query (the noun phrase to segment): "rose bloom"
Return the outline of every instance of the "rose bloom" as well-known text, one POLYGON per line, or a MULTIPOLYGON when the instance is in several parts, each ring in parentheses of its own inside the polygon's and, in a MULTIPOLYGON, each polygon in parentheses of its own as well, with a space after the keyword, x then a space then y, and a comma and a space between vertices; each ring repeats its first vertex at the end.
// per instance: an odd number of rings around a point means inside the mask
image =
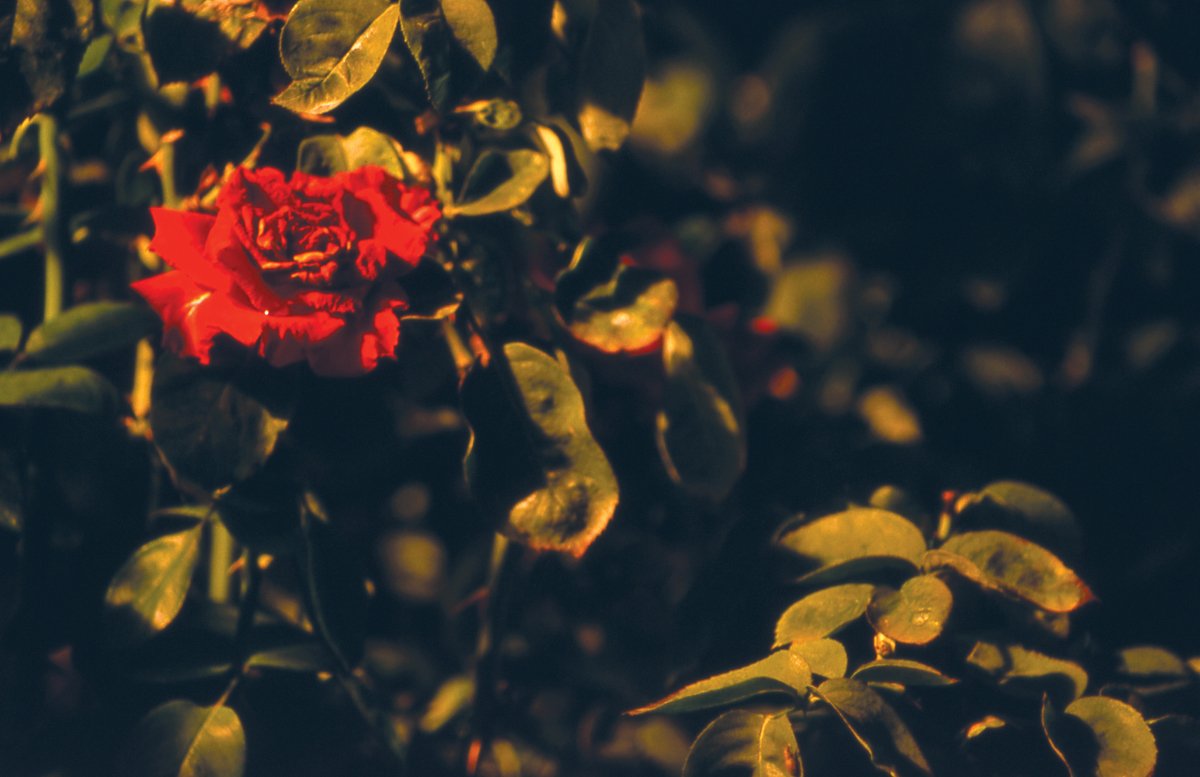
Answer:
POLYGON ((393 358, 400 339, 400 318, 408 308, 407 296, 396 280, 418 264, 430 243, 432 226, 440 217, 440 208, 426 189, 404 185, 379 167, 366 167, 324 178, 297 172, 287 179, 281 171, 269 168, 235 170, 218 197, 216 215, 159 208, 151 209, 156 231, 150 246, 173 270, 132 284, 164 321, 164 343, 174 351, 209 365, 215 340, 222 335, 253 349, 275 367, 306 361, 315 373, 328 376, 355 376, 371 371, 381 359, 393 358))

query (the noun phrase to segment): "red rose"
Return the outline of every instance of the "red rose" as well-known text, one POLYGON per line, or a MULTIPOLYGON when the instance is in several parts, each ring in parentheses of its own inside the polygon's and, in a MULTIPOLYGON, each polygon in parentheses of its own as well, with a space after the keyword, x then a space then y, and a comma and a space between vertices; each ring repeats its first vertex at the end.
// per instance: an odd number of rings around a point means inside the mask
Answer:
POLYGON ((295 172, 289 180, 276 168, 236 169, 220 194, 217 215, 152 208, 156 231, 150 247, 175 270, 132 284, 164 321, 164 341, 174 350, 208 365, 214 340, 220 334, 253 348, 273 365, 282 366, 306 360, 316 374, 352 377, 372 370, 381 358, 393 358, 400 337, 398 315, 408 309, 407 297, 396 279, 417 265, 432 238, 430 229, 440 217, 440 208, 425 189, 406 186, 378 167, 367 167, 326 178, 295 172))

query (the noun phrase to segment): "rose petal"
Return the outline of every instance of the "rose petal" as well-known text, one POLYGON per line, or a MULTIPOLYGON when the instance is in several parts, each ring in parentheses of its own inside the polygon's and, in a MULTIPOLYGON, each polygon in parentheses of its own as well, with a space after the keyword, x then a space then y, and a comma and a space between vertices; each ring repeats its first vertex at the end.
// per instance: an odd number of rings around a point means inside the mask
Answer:
POLYGON ((215 338, 223 333, 246 347, 255 344, 262 334, 264 316, 255 310, 235 304, 226 296, 198 285, 182 272, 171 271, 131 284, 133 290, 140 294, 162 319, 164 326, 164 342, 179 354, 196 358, 203 364, 209 364, 211 350, 215 338))
MULTIPOLYGON (((415 266, 424 255, 431 237, 431 228, 440 216, 440 210, 430 194, 424 189, 404 187, 394 178, 380 168, 367 166, 348 173, 341 173, 334 177, 341 178, 349 194, 367 205, 375 221, 369 235, 410 266, 415 266)), ((366 224, 351 222, 351 226, 365 234, 368 228, 366 224)), ((354 218, 354 211, 346 207, 347 220, 354 218)))
POLYGON ((214 290, 226 290, 233 287, 233 281, 225 267, 205 256, 204 247, 216 219, 211 215, 151 207, 150 211, 155 227, 155 233, 149 248, 170 266, 185 273, 197 283, 214 290))
POLYGON ((284 308, 284 302, 267 284, 262 277, 260 268, 252 258, 249 240, 238 214, 233 208, 223 207, 218 213, 205 245, 205 253, 220 263, 225 269, 252 306, 261 311, 275 311, 284 308))

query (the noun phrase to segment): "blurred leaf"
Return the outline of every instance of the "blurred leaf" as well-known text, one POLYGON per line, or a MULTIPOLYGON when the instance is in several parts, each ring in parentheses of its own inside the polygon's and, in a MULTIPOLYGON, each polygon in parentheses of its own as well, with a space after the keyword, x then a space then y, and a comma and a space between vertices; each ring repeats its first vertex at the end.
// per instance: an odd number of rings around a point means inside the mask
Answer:
POLYGON ((300 486, 296 481, 289 462, 270 459, 266 465, 245 479, 236 482, 217 499, 216 509, 222 523, 238 542, 259 553, 282 554, 293 551, 300 537, 301 519, 300 486))
POLYGON ((1185 679, 1191 677, 1187 666, 1179 656, 1168 650, 1156 646, 1144 645, 1125 648, 1118 652, 1118 672, 1129 679, 1158 680, 1185 679))
POLYGON ((920 421, 910 404, 895 386, 876 386, 865 391, 860 395, 857 406, 858 412, 874 436, 885 442, 900 445, 910 445, 920 442, 923 436, 920 421))
POLYGON ((616 150, 624 143, 635 115, 645 78, 647 64, 644 38, 638 10, 632 0, 606 0, 597 4, 580 53, 579 74, 579 126, 588 145, 594 150, 616 150))
POLYGON ((951 611, 953 600, 951 590, 935 575, 922 575, 908 579, 898 591, 883 586, 877 590, 867 609, 868 619, 877 631, 900 643, 922 645, 931 642, 941 634, 943 626, 951 611))
POLYGON ((567 327, 577 339, 607 353, 634 353, 644 351, 659 342, 675 311, 679 295, 674 282, 657 272, 620 264, 618 254, 586 238, 577 248, 571 263, 556 279, 555 301, 558 311, 567 327))
POLYGON ((825 638, 821 638, 792 644, 791 650, 805 660, 814 674, 826 678, 837 678, 844 677, 848 666, 848 658, 845 648, 842 643, 836 640, 825 638))
POLYGON ((1043 703, 1042 722, 1047 737, 1072 777, 1147 777, 1153 773, 1157 757, 1157 749, 1154 736, 1146 722, 1136 710, 1123 702, 1108 697, 1092 696, 1075 700, 1061 713, 1056 712, 1048 699, 1043 703))
POLYGON ((456 39, 478 64, 483 71, 489 70, 495 57, 498 42, 495 20, 490 7, 485 0, 441 0, 441 8, 447 24, 456 39))
POLYGON ((333 652, 339 666, 345 671, 354 668, 363 657, 369 603, 362 561, 351 546, 327 522, 316 517, 307 509, 303 512, 304 552, 301 561, 307 607, 314 626, 323 641, 333 652))
POLYGON ((475 684, 473 679, 466 675, 456 675, 446 680, 438 689, 428 704, 418 723, 420 731, 429 734, 439 731, 455 718, 469 711, 475 695, 475 684))
POLYGON ((903 721, 881 696, 865 684, 855 679, 829 679, 814 690, 819 697, 829 705, 867 753, 876 768, 894 777, 900 777, 908 767, 914 767, 922 774, 931 775, 930 768, 922 752, 903 721))
POLYGON ((138 341, 155 330, 158 324, 157 318, 151 310, 143 305, 111 302, 95 302, 76 306, 35 328, 30 334, 24 348, 24 354, 32 361, 48 364, 63 364, 86 360, 117 350, 133 346, 138 341))
POLYGON ((791 724, 786 714, 767 714, 733 709, 719 716, 702 731, 693 745, 684 766, 682 777, 802 777, 803 773, 798 744, 791 724))
POLYGON ((740 391, 722 348, 705 323, 699 318, 678 316, 665 330, 662 351, 666 380, 663 396, 663 407, 656 416, 656 439, 660 456, 672 480, 685 490, 718 501, 725 498, 739 478, 745 465, 746 449, 740 391))
POLYGON ((500 99, 490 99, 477 101, 457 108, 455 113, 462 114, 469 114, 475 123, 483 127, 502 132, 514 129, 519 126, 523 118, 520 105, 512 100, 500 99))
POLYGON ((250 47, 268 27, 268 20, 258 12, 259 0, 181 0, 179 6, 196 18, 216 25, 225 39, 231 44, 243 49, 250 47))
POLYGON ((506 177, 485 193, 472 197, 469 201, 459 204, 448 205, 445 210, 446 217, 451 218, 458 216, 479 216, 511 210, 526 202, 549 175, 549 164, 545 154, 528 149, 518 149, 501 153, 490 151, 481 156, 468 176, 465 190, 472 188, 473 180, 490 178, 493 170, 501 168, 501 160, 507 169, 506 177))
POLYGON ((780 330, 802 337, 819 353, 829 352, 848 335, 851 324, 850 298, 853 276, 853 268, 849 261, 838 255, 830 255, 787 264, 783 271, 771 279, 771 290, 761 315, 776 324, 780 330))
POLYGON ((812 673, 806 661, 795 650, 778 650, 767 657, 744 667, 717 675, 691 684, 651 704, 630 711, 626 714, 637 715, 651 712, 670 713, 682 713, 729 704, 766 693, 787 693, 797 700, 803 697, 812 681, 812 673))
POLYGON ((851 677, 862 682, 873 683, 892 683, 907 686, 944 686, 956 684, 958 680, 943 674, 940 670, 919 662, 905 659, 879 659, 862 665, 853 672, 851 677))
POLYGON ((131 777, 243 777, 245 763, 245 736, 240 719, 231 708, 224 706, 202 707, 185 700, 174 700, 155 708, 136 725, 126 749, 123 767, 119 773, 131 777))
POLYGON ((984 530, 953 535, 937 550, 928 553, 924 562, 926 568, 947 567, 985 588, 1019 598, 1051 612, 1070 612, 1093 600, 1094 596, 1086 584, 1050 552, 1036 544, 1010 533, 992 530, 984 530))
POLYGON ((655 68, 656 72, 646 80, 632 124, 630 139, 631 144, 659 155, 671 155, 681 153, 695 142, 712 117, 718 98, 718 89, 715 77, 707 66, 695 61, 675 60, 655 68))
POLYGON ((1068 507, 1052 494, 1029 484, 1013 481, 999 481, 988 484, 959 508, 960 525, 966 528, 993 528, 1008 531, 1042 543, 1073 558, 1078 558, 1082 548, 1082 534, 1075 517, 1068 507))
POLYGON ((124 563, 111 580, 105 596, 107 633, 114 644, 127 645, 144 641, 165 628, 175 619, 184 603, 198 559, 203 523, 191 528, 154 539, 143 545, 124 563))
POLYGON ((146 11, 147 0, 101 0, 100 5, 101 18, 104 25, 116 35, 118 39, 125 38, 140 30, 141 24, 146 11))
POLYGON ((473 432, 464 463, 469 487, 487 510, 502 520, 501 532, 536 549, 557 550, 580 556, 606 527, 619 501, 618 487, 609 462, 588 429, 582 396, 564 367, 543 352, 523 343, 508 343, 503 349, 511 374, 505 375, 501 365, 477 366, 468 375, 461 386, 462 405, 473 432))
POLYGON ((1042 371, 1028 356, 1013 348, 1000 345, 980 345, 966 349, 962 355, 963 369, 980 391, 996 399, 1004 399, 1014 395, 1030 395, 1041 389, 1044 383, 1042 371))
POLYGON ((999 682, 1000 686, 1018 695, 1038 698, 1048 689, 1054 691, 1057 699, 1072 700, 1081 696, 1087 688, 1089 678, 1087 672, 1074 662, 1052 657, 1016 644, 1006 645, 983 641, 975 644, 965 660, 969 664, 987 673, 999 682))
POLYGON ((884 485, 877 488, 868 499, 868 505, 901 515, 909 520, 924 531, 932 528, 932 519, 924 507, 908 491, 893 485, 884 485))
POLYGON ((299 0, 289 14, 280 36, 280 52, 284 67, 294 80, 282 93, 273 98, 274 102, 296 112, 319 114, 333 109, 369 82, 381 64, 389 46, 399 18, 399 6, 386 0, 359 0, 349 3, 338 0, 299 0))
POLYGON ((376 555, 380 574, 379 583, 394 596, 414 602, 436 602, 441 592, 445 581, 447 561, 446 552, 440 540, 431 532, 408 529, 393 529, 382 534, 376 544, 376 555))
POLYGON ((856 508, 813 520, 787 530, 776 540, 779 545, 801 559, 809 569, 801 578, 801 582, 825 583, 884 569, 896 568, 914 570, 926 549, 925 539, 914 525, 902 516, 875 508, 856 508))
POLYGON ((68 366, 22 371, 0 373, 0 407, 29 408, 55 408, 93 414, 110 413, 115 410, 118 399, 116 390, 108 381, 97 373, 84 367, 68 366))
POLYGON ((150 422, 155 442, 177 475, 210 492, 250 476, 264 463, 274 450, 280 435, 287 425, 286 419, 276 415, 216 373, 184 360, 167 357, 159 360, 154 376, 150 422))
POLYGON ((810 594, 791 605, 779 618, 775 628, 775 648, 790 643, 798 643, 822 638, 835 633, 863 615, 866 611, 874 590, 874 585, 852 583, 827 588, 810 594))
POLYGON ((23 329, 22 324, 19 318, 13 315, 8 314, 0 315, 0 352, 10 352, 18 350, 21 340, 23 329))
POLYGON ((300 143, 297 155, 297 168, 313 175, 328 176, 335 173, 352 171, 364 166, 378 166, 402 181, 412 180, 412 171, 406 167, 398 143, 388 136, 368 127, 358 127, 349 136, 335 135, 320 135, 307 138, 300 143))

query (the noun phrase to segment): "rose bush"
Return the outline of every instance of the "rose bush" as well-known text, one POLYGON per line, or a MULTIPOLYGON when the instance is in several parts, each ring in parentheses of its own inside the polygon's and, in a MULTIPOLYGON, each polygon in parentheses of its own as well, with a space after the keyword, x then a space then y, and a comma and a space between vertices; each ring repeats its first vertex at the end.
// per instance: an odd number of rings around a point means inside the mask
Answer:
POLYGON ((427 190, 403 184, 378 167, 366 167, 324 178, 295 171, 289 179, 276 168, 236 169, 218 197, 216 215, 153 207, 155 234, 150 248, 175 269, 133 284, 163 320, 165 344, 177 352, 209 365, 216 340, 222 335, 253 349, 276 367, 307 361, 315 373, 328 376, 352 376, 371 371, 381 359, 393 358, 400 336, 400 318, 409 307, 408 296, 396 280, 417 265, 425 254, 441 210, 427 190))

